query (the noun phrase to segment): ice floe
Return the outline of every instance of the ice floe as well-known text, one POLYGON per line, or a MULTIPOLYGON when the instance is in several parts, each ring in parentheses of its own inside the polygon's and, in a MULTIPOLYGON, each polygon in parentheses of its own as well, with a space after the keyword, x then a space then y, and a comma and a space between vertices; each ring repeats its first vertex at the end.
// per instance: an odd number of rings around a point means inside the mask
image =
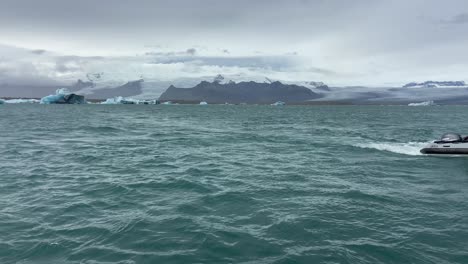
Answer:
POLYGON ((285 105, 285 102, 279 101, 276 102, 270 105, 275 106, 281 106, 285 105))
POLYGON ((67 88, 62 88, 57 90, 55 95, 51 95, 43 97, 40 102, 42 104, 85 104, 87 103, 84 97, 85 96, 75 94, 70 92, 67 88))
POLYGON ((414 103, 409 103, 408 106, 430 106, 437 105, 433 102, 435 101, 424 101, 426 102, 414 103))
POLYGON ((40 100, 34 99, 11 99, 3 101, 8 104, 31 104, 40 103, 40 100))
POLYGON ((150 105, 155 105, 161 103, 157 100, 142 100, 130 98, 125 98, 121 96, 117 96, 119 97, 111 98, 110 98, 105 101, 101 103, 103 104, 143 104, 147 105, 152 104, 150 105))

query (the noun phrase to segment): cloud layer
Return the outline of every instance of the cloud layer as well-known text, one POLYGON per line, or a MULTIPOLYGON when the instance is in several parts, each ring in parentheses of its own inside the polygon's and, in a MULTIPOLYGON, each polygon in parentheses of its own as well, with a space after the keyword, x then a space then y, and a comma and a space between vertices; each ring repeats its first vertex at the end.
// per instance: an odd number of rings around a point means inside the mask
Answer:
POLYGON ((162 83, 174 82, 178 80, 206 78, 220 73, 238 79, 261 79, 265 77, 290 81, 320 81, 339 86, 354 85, 395 86, 411 81, 438 80, 447 79, 468 80, 468 55, 465 48, 468 44, 468 3, 461 0, 438 1, 434 0, 396 1, 365 0, 349 1, 340 0, 240 1, 217 0, 131 1, 117 0, 113 1, 5 0, 0 3, 0 69, 0 83, 30 83, 53 84, 70 83, 89 74, 105 72, 106 80, 120 82, 142 78, 162 83))

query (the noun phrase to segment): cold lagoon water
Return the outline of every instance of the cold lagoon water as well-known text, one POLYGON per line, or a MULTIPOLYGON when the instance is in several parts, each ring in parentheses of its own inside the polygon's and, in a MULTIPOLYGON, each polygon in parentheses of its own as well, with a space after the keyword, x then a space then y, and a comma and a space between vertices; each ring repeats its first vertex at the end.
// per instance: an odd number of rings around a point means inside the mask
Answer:
POLYGON ((467 106, 418 107, 398 106, 290 106, 108 105, 8 105, 0 105, 0 263, 439 263, 468 263, 468 157, 434 157, 419 154, 419 148, 446 132, 468 133, 467 106))

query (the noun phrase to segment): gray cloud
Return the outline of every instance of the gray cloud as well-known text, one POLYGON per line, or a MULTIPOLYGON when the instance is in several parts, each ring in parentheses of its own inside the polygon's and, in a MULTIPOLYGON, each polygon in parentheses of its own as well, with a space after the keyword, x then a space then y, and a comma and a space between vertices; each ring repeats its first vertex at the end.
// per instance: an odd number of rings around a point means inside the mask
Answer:
POLYGON ((78 72, 82 70, 82 68, 78 65, 80 64, 73 64, 69 63, 69 64, 61 62, 56 62, 55 68, 56 72, 61 73, 69 73, 78 72))
POLYGON ((307 68, 307 70, 308 71, 316 73, 323 75, 336 75, 340 74, 336 72, 331 70, 322 68, 314 67, 311 67, 307 68))
POLYGON ((31 50, 31 53, 38 55, 41 55, 45 53, 47 51, 42 49, 37 49, 35 50, 31 50))
POLYGON ((226 67, 235 67, 258 68, 267 68, 277 70, 285 69, 291 67, 295 66, 294 60, 289 56, 180 56, 176 57, 163 57, 157 58, 150 63, 157 64, 164 64, 185 63, 189 63, 199 65, 215 66, 226 67))
POLYGON ((197 51, 195 48, 190 48, 185 51, 170 51, 166 52, 158 51, 154 51, 146 52, 145 55, 148 56, 168 57, 175 56, 185 56, 189 55, 193 56, 196 55, 197 51))
POLYGON ((0 43, 23 48, 0 48, 1 68, 9 68, 2 76, 28 76, 30 68, 23 65, 25 61, 34 66, 35 75, 69 79, 95 72, 114 72, 113 77, 132 78, 143 72, 148 76, 163 75, 173 79, 181 78, 205 71, 225 71, 231 74, 276 75, 277 79, 321 79, 328 82, 347 85, 362 84, 403 83, 413 79, 440 78, 466 79, 468 70, 465 48, 468 43, 465 26, 451 26, 468 23, 468 2, 464 0, 413 0, 378 1, 372 0, 295 0, 283 1, 257 0, 203 0, 199 1, 177 0, 96 1, 92 0, 70 1, 56 0, 1 0, 0 5, 0 43))
POLYGON ((186 53, 193 56, 194 55, 195 55, 197 51, 196 50, 195 48, 189 48, 191 49, 187 49, 186 53))
POLYGON ((451 19, 442 20, 442 23, 449 24, 464 24, 468 23, 468 13, 461 13, 449 18, 451 19))

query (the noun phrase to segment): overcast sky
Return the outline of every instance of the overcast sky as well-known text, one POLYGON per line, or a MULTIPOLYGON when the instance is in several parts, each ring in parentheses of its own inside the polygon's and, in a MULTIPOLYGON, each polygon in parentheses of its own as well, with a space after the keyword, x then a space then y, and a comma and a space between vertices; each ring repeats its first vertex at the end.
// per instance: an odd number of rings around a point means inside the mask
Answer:
POLYGON ((78 1, 56 0, 1 0, 0 8, 0 82, 64 83, 85 77, 87 73, 105 72, 108 78, 126 80, 141 78, 168 81, 184 78, 199 78, 219 74, 247 79, 264 77, 290 81, 323 81, 332 85, 366 85, 379 86, 398 85, 411 81, 438 80, 468 80, 468 1, 460 0, 391 0, 290 0, 284 1, 248 0, 172 0, 168 1, 150 0, 127 1, 123 0, 82 0, 78 1))

